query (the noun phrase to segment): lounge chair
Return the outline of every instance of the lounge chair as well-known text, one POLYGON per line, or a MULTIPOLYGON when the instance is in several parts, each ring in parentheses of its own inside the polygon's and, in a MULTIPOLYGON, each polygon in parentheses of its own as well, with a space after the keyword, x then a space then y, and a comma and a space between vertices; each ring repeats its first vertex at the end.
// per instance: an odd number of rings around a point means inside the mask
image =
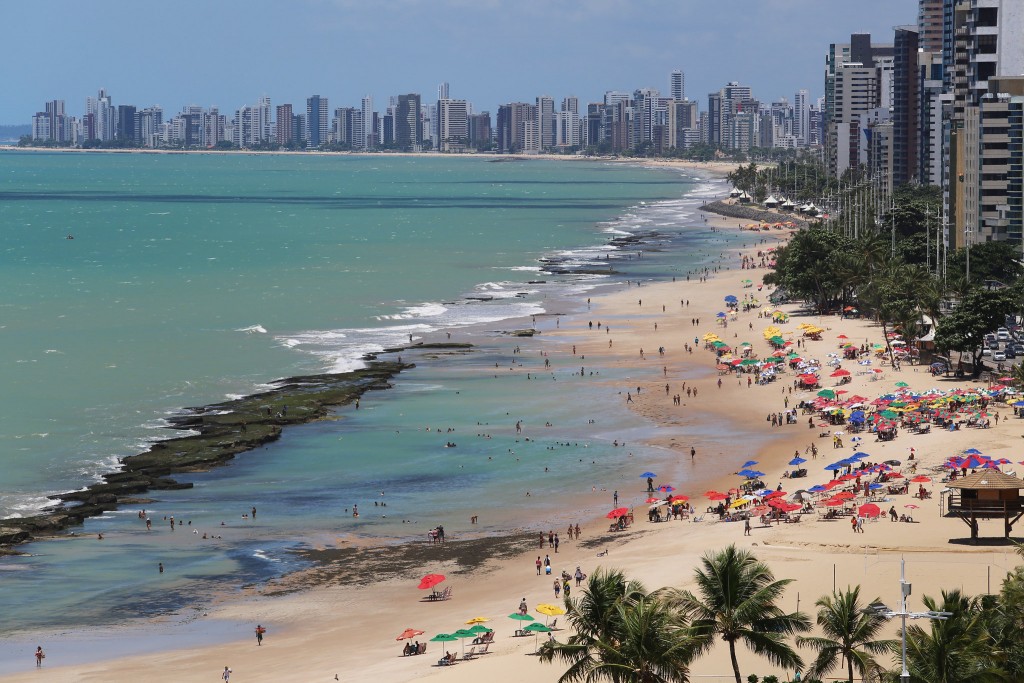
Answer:
POLYGON ((557 630, 557 626, 558 620, 556 617, 551 623, 548 627, 553 630, 557 630))
POLYGON ((706 515, 706 513, 698 516, 694 516, 691 520, 693 522, 699 522, 703 521, 703 520, 706 515))
POLYGON ((424 642, 419 644, 419 646, 418 650, 416 654, 425 654, 426 652, 427 644, 428 643, 424 642))
POLYGON ((464 660, 469 660, 473 659, 476 655, 476 646, 472 646, 469 650, 463 657, 464 660))
POLYGON ((477 656, 478 655, 488 654, 489 652, 490 641, 489 641, 480 646, 477 652, 477 656))

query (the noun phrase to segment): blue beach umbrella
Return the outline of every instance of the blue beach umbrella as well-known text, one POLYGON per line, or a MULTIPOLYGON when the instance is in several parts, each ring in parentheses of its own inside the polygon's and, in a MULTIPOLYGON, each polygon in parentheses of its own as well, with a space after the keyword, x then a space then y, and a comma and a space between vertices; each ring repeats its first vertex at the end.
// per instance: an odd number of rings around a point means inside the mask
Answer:
POLYGON ((863 458, 867 458, 872 457, 867 453, 858 451, 854 453, 853 457, 863 458))
POLYGON ((880 483, 872 483, 870 484, 869 485, 869 489, 873 490, 877 490, 878 489, 883 488, 884 485, 880 483))
POLYGON ((981 455, 982 453, 981 451, 975 448, 972 448, 965 450, 964 453, 970 455, 981 455))
POLYGON ((760 471, 754 470, 745 470, 741 471, 742 476, 743 476, 749 479, 759 478, 765 475, 765 473, 760 471))
POLYGON ((638 477, 644 479, 649 478, 653 478, 657 476, 655 473, 649 471, 642 474, 638 477))
POLYGON ((716 317, 721 318, 725 318, 726 316, 727 315, 723 312, 718 312, 716 315, 716 317))
POLYGON ((789 461, 789 465, 793 466, 797 466, 802 464, 807 461, 801 457, 795 457, 789 461))
POLYGON ((860 454, 855 454, 839 462, 844 462, 850 464, 859 462, 863 459, 860 454))
POLYGON ((816 493, 823 492, 827 490, 827 488, 823 485, 818 484, 808 489, 808 491, 816 493))
POLYGON ((736 303, 738 300, 736 296, 730 294, 730 295, 725 296, 724 301, 728 303, 736 303))
POLYGON ((837 471, 845 468, 845 464, 835 463, 827 465, 823 469, 830 471, 837 471))
POLYGON ((753 466, 759 464, 758 461, 748 460, 741 466, 744 468, 748 468, 753 466))

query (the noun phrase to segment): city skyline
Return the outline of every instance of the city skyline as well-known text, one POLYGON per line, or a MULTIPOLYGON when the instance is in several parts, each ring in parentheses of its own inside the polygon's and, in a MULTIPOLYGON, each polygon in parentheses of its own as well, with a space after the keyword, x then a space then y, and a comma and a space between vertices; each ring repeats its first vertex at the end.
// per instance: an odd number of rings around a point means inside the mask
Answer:
POLYGON ((390 11, 347 0, 307 0, 290 4, 288 21, 275 20, 280 6, 257 0, 238 13, 232 1, 209 6, 186 2, 182 12, 170 13, 117 0, 106 0, 107 13, 80 13, 67 0, 56 0, 52 11, 74 13, 76 22, 44 24, 27 5, 2 10, 7 26, 19 26, 0 44, 0 60, 24 66, 4 78, 9 96, 0 100, 0 124, 26 124, 44 100, 63 99, 74 112, 102 87, 118 101, 175 111, 191 103, 231 111, 269 95, 273 102, 298 104, 316 92, 340 104, 358 107, 364 95, 383 103, 392 95, 418 91, 428 103, 442 81, 450 84, 452 98, 469 100, 477 111, 495 111, 502 103, 574 96, 582 103, 600 100, 605 91, 653 88, 669 94, 671 71, 683 70, 687 97, 698 102, 730 80, 749 84, 767 100, 792 97, 797 90, 808 89, 812 101, 823 92, 822 48, 829 40, 828 26, 856 26, 858 31, 883 33, 914 15, 915 0, 865 0, 854 9, 842 4, 824 8, 809 0, 721 0, 713 16, 695 17, 705 2, 640 2, 624 15, 619 4, 598 1, 581 8, 550 6, 528 0, 509 10, 497 2, 398 0, 390 11))

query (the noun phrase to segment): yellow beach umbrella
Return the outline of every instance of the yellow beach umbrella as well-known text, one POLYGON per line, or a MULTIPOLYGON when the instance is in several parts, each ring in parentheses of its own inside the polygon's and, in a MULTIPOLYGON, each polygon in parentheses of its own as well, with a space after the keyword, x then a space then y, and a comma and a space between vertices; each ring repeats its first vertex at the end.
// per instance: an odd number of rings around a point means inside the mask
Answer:
POLYGON ((717 334, 713 333, 706 333, 703 337, 704 341, 708 342, 720 340, 720 338, 717 334))
POLYGON ((540 604, 535 607, 536 612, 549 616, 558 616, 566 613, 565 609, 556 605, 550 604, 540 604))
POLYGON ((465 623, 470 625, 483 623, 489 621, 489 618, 481 617, 476 617, 469 620, 465 623))

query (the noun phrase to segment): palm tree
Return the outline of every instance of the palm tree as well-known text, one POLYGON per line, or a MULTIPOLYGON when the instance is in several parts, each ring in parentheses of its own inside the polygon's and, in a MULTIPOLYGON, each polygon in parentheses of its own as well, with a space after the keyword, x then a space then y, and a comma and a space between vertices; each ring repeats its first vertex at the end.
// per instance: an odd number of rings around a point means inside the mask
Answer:
POLYGON ((706 645, 707 641, 688 628, 678 611, 674 610, 657 594, 648 594, 639 582, 627 582, 621 572, 598 569, 588 579, 588 584, 581 597, 566 600, 568 621, 575 633, 564 643, 549 640, 541 647, 540 660, 549 663, 557 659, 570 665, 559 679, 560 683, 607 680, 617 683, 686 683, 689 679, 689 665, 706 645))
POLYGON ((929 632, 916 625, 907 628, 907 664, 912 683, 1000 683, 1008 679, 998 665, 993 641, 986 627, 980 600, 963 595, 959 590, 942 591, 942 602, 940 606, 931 596, 924 596, 923 601, 928 610, 952 612, 952 616, 945 620, 931 620, 929 632))
POLYGON ((785 641, 787 636, 809 630, 811 621, 802 613, 785 613, 777 604, 790 580, 776 580, 769 567, 748 552, 731 545, 720 551, 707 553, 702 559, 702 567, 694 571, 699 597, 688 591, 674 591, 670 599, 699 633, 709 638, 719 636, 728 644, 736 683, 741 683, 741 675, 736 655, 736 642, 742 642, 753 652, 768 659, 771 663, 788 668, 802 668, 803 660, 785 641))
MULTIPOLYGON (((797 637, 797 644, 801 647, 808 647, 819 653, 807 673, 807 678, 823 678, 844 660, 847 666, 848 683, 853 683, 855 667, 862 677, 878 667, 873 655, 893 651, 897 641, 875 639, 885 624, 884 618, 876 614, 866 612, 859 600, 860 586, 844 591, 837 591, 830 595, 823 596, 815 603, 818 608, 817 623, 821 628, 824 637, 797 637)), ((873 602, 879 602, 877 598, 873 602)))

